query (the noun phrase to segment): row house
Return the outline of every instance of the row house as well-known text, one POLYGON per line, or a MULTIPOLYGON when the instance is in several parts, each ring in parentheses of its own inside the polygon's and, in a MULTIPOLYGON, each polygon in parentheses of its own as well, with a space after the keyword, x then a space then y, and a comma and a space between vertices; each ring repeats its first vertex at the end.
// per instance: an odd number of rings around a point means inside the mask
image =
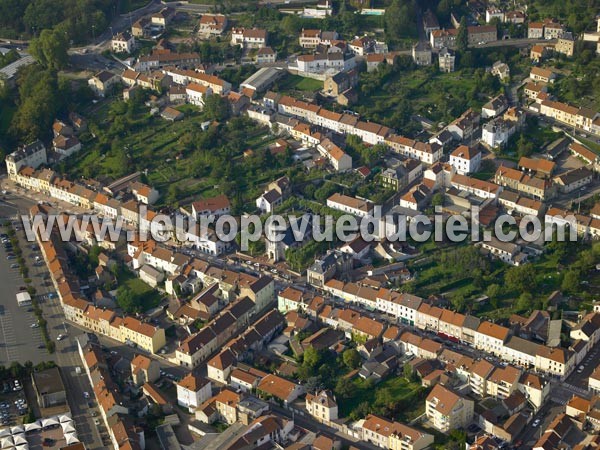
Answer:
POLYGON ((413 140, 405 137, 391 133, 384 139, 384 143, 393 150, 400 154, 404 155, 411 158, 419 160, 426 164, 433 164, 440 160, 443 153, 443 147, 435 142, 431 143, 426 143, 413 140))
POLYGON ((433 49, 439 49, 443 48, 456 49, 456 40, 458 33, 458 29, 439 29, 437 30, 433 30, 430 35, 430 44, 433 49))
POLYGON ((428 448, 433 445, 434 440, 434 436, 401 423, 397 422, 393 422, 385 418, 371 414, 369 414, 362 422, 360 429, 362 435, 361 439, 381 448, 397 450, 422 450, 428 448))
POLYGON ((192 70, 186 70, 175 68, 167 68, 163 72, 171 78, 174 84, 182 85, 186 85, 190 83, 194 83, 200 85, 210 88, 214 94, 221 95, 226 95, 232 90, 232 84, 214 75, 211 75, 192 70))
POLYGON ((520 195, 511 191, 505 190, 500 193, 497 201, 507 210, 510 212, 525 215, 540 216, 543 211, 544 207, 542 202, 529 198, 520 196, 520 195))
POLYGON ((135 66, 138 71, 143 72, 160 69, 164 67, 173 66, 185 68, 195 67, 201 64, 201 59, 198 53, 193 52, 179 53, 166 49, 162 50, 155 49, 150 55, 140 57, 135 66))
POLYGON ((468 32, 468 45, 473 46, 480 45, 491 42, 495 42, 497 39, 497 29, 495 25, 487 25, 483 26, 470 26, 467 28, 468 32))
POLYGON ((423 338, 413 333, 406 331, 400 336, 399 340, 402 351, 406 354, 412 354, 419 358, 428 359, 436 359, 443 349, 443 345, 428 338, 423 338))
POLYGON ((497 356, 501 356, 505 342, 511 333, 509 329, 491 322, 483 321, 480 325, 475 334, 475 348, 482 350, 497 356))
POLYGON ((267 42, 267 31, 263 29, 251 28, 253 29, 241 28, 233 28, 231 34, 231 45, 235 46, 239 46, 243 48, 261 48, 266 46, 267 42))
POLYGON ((158 246, 157 242, 152 240, 146 241, 135 241, 127 243, 127 248, 128 254, 133 260, 133 268, 138 269, 143 266, 148 265, 169 275, 180 273, 184 266, 189 262, 189 258, 183 254, 174 252, 164 247, 158 246))
POLYGON ((200 19, 198 23, 198 34, 206 37, 222 35, 227 27, 228 23, 228 19, 225 15, 217 14, 203 14, 200 19))
POLYGON ((318 53, 310 55, 302 55, 298 56, 294 65, 290 65, 290 67, 304 73, 320 73, 336 71, 341 72, 346 72, 356 68, 356 59, 352 56, 346 56, 345 54, 337 52, 331 53, 318 53))
POLYGON ((540 346, 536 358, 535 369, 556 377, 561 380, 564 380, 572 372, 575 367, 575 355, 572 351, 561 348, 552 348, 544 346, 540 346))
POLYGON ((210 87, 192 82, 186 85, 186 94, 188 103, 195 105, 202 109, 208 96, 212 95, 212 90, 210 87))
POLYGON ((576 107, 561 102, 546 100, 540 104, 540 114, 544 115, 572 127, 582 129, 591 133, 598 134, 594 124, 600 116, 598 112, 586 108, 576 107))
POLYGON ((497 170, 494 177, 494 183, 500 186, 508 188, 539 200, 545 200, 553 197, 555 193, 555 187, 551 181, 532 176, 515 169, 500 166, 497 170))
POLYGON ((414 295, 406 293, 398 293, 386 290, 382 294, 381 289, 376 298, 376 309, 381 312, 388 314, 396 318, 401 323, 405 325, 414 326, 417 324, 417 318, 418 310, 423 301, 423 299, 414 295))
POLYGON ((186 338, 176 350, 176 358, 180 366, 190 368, 194 368, 207 359, 209 355, 225 344, 237 331, 246 327, 255 310, 253 301, 246 297, 242 297, 231 304, 222 311, 220 315, 214 318, 201 330, 197 333, 186 338))
POLYGON ((447 129, 457 141, 469 140, 477 130, 480 123, 481 115, 469 107, 463 114, 448 125, 447 129))
POLYGON ((328 139, 324 139, 317 145, 317 149, 321 155, 327 159, 335 170, 341 172, 352 169, 352 157, 341 149, 341 148, 328 139))
POLYGON ((451 186, 457 189, 468 192, 479 197, 486 199, 496 199, 502 190, 502 187, 497 184, 462 175, 456 174, 452 177, 451 186))
POLYGON ((387 127, 378 124, 373 122, 367 122, 359 121, 355 126, 354 133, 352 134, 358 135, 363 141, 373 145, 380 144, 384 142, 386 137, 391 133, 391 130, 387 127))
POLYGON ((443 150, 441 146, 435 143, 426 143, 413 141, 396 135, 387 127, 371 122, 361 122, 357 116, 349 114, 340 115, 311 104, 283 95, 278 101, 277 108, 280 113, 302 118, 309 122, 332 130, 338 133, 357 135, 364 141, 373 145, 380 144, 385 144, 399 153, 432 165, 440 159, 443 150))
POLYGON ((335 41, 339 39, 338 33, 334 31, 325 31, 314 29, 305 29, 303 28, 300 33, 299 38, 299 45, 304 48, 316 48, 320 45, 324 45, 328 46, 331 45, 332 41, 335 41))
POLYGON ((331 208, 340 211, 354 215, 358 217, 365 217, 372 216, 374 210, 374 206, 370 201, 347 196, 342 194, 336 193, 327 199, 326 205, 331 208))

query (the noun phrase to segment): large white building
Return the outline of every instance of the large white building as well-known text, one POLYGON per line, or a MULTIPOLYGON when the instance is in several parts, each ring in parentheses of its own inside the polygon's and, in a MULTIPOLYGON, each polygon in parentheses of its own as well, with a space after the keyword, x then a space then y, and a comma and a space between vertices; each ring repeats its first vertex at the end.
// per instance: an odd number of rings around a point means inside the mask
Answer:
POLYGON ((37 140, 20 148, 16 151, 6 156, 5 161, 8 174, 11 177, 17 174, 22 167, 28 166, 35 169, 44 164, 47 164, 47 153, 45 147, 41 140, 37 140))
POLYGON ((374 205, 369 201, 347 196, 339 193, 335 193, 327 199, 327 206, 331 208, 351 214, 360 217, 367 217, 373 214, 374 205))
POLYGON ((497 148, 505 146, 509 139, 517 130, 517 123, 506 121, 500 118, 487 122, 482 128, 482 136, 481 140, 491 148, 497 148))
POLYGON ((125 31, 116 35, 112 37, 111 45, 112 51, 116 53, 130 53, 134 50, 136 45, 134 36, 133 36, 127 31, 125 31))
POLYGON ((232 31, 231 41, 231 45, 237 45, 243 48, 261 48, 266 46, 267 40, 267 31, 263 29, 251 28, 253 29, 237 28, 233 28, 232 31))
POLYGON ((476 147, 471 147, 464 145, 460 145, 451 153, 449 162, 451 166, 453 166, 458 174, 465 175, 475 172, 479 169, 481 162, 481 151, 476 147))
POLYGON ((192 412, 212 396, 211 382, 207 379, 189 372, 189 374, 177 383, 177 401, 180 406, 187 408, 192 412))

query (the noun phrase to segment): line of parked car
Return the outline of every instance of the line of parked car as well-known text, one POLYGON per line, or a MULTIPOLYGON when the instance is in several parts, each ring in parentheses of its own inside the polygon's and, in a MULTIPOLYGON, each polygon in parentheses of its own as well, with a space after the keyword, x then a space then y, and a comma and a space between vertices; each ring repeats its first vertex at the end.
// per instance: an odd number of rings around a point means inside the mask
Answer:
MULTIPOLYGON (((13 421, 13 413, 11 413, 11 403, 8 401, 2 401, 0 404, 0 423, 3 425, 10 425, 13 421)), ((10 380, 0 383, 2 387, 2 393, 6 394, 15 392, 19 392, 23 390, 23 386, 19 380, 15 379, 14 380, 10 380)), ((18 415, 20 416, 26 414, 28 407, 25 397, 21 396, 14 401, 14 406, 18 415)))

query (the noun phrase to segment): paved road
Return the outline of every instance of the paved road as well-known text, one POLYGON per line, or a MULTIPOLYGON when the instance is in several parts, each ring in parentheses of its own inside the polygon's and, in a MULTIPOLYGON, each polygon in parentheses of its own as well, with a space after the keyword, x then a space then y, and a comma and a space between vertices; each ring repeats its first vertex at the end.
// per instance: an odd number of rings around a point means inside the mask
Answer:
POLYGON ((271 409, 279 414, 289 418, 293 418, 295 425, 299 426, 316 434, 319 433, 324 433, 328 435, 334 435, 341 440, 343 445, 348 446, 353 446, 356 448, 364 450, 375 450, 380 448, 367 442, 355 440, 347 435, 342 433, 315 420, 309 415, 302 416, 295 414, 288 410, 279 406, 271 404, 271 409))
POLYGON ((533 39, 527 38, 521 38, 519 39, 511 39, 501 40, 495 41, 480 45, 475 45, 471 47, 476 48, 483 48, 504 47, 508 46, 517 47, 526 47, 531 45, 543 43, 546 44, 551 44, 556 42, 556 40, 533 39))

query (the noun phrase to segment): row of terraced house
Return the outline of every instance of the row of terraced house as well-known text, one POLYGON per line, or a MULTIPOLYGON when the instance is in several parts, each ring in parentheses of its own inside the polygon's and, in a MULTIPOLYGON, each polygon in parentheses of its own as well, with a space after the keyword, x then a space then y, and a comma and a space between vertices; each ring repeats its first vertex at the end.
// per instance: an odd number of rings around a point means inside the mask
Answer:
MULTIPOLYGON (((349 304, 359 305, 363 308, 392 316, 402 324, 437 333, 447 339, 461 342, 496 356, 508 362, 527 367, 531 367, 538 371, 563 379, 569 375, 581 359, 600 338, 600 330, 584 334, 576 334, 572 336, 574 341, 570 348, 553 347, 528 341, 515 335, 512 329, 468 315, 465 315, 432 305, 421 298, 410 294, 397 292, 386 289, 376 289, 355 283, 345 283, 334 278, 325 283, 323 290, 336 298, 342 299, 349 304)), ((280 294, 279 303, 287 305, 285 309, 303 309, 307 304, 301 300, 294 301, 293 297, 283 301, 280 294)), ((600 323, 600 314, 595 314, 589 321, 600 323)))

